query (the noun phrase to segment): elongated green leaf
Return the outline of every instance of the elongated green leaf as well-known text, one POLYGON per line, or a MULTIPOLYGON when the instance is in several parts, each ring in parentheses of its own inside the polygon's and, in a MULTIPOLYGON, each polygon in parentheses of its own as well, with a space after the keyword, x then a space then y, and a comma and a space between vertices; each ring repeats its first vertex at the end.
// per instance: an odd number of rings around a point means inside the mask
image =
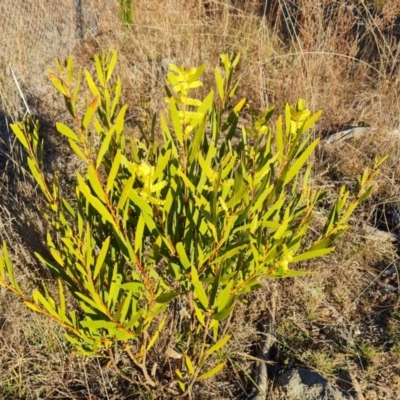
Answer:
POLYGON ((224 361, 205 373, 204 373, 198 377, 198 380, 202 380, 207 379, 215 375, 225 366, 226 362, 227 361, 224 361))
POLYGON ((170 144, 172 150, 173 156, 173 157, 177 158, 179 154, 172 137, 172 135, 169 129, 164 116, 162 115, 161 114, 160 122, 162 130, 163 137, 165 142, 170 144))
MULTIPOLYGON (((183 181, 186 187, 191 190, 191 192, 195 194, 197 193, 194 185, 193 184, 184 173, 181 168, 182 167, 179 167, 176 172, 176 173, 183 181)), ((204 199, 206 203, 208 202, 204 199)))
POLYGON ((126 105, 124 105, 119 112, 115 122, 116 132, 118 137, 120 136, 123 130, 124 124, 125 114, 127 110, 128 106, 126 105))
POLYGON ((66 333, 64 333, 64 337, 74 346, 79 349, 81 346, 81 342, 80 342, 75 338, 71 336, 66 333))
MULTIPOLYGON (((54 247, 49 246, 50 252, 55 261, 62 267, 65 267, 65 263, 60 254, 54 247)), ((67 246, 70 250, 71 246, 68 246, 68 244, 70 243, 66 242, 66 238, 63 238, 63 242, 64 244, 67 243, 67 246)), ((71 254, 76 254, 76 252, 72 252, 71 250, 71 254)))
MULTIPOLYGON (((362 202, 368 198, 371 194, 372 193, 374 188, 372 187, 374 186, 372 186, 368 188, 364 193, 359 196, 358 201, 358 202, 362 202)), ((358 203, 357 206, 359 205, 358 203)))
POLYGON ((248 193, 249 187, 244 180, 241 168, 239 168, 236 173, 236 174, 234 182, 233 193, 231 199, 227 202, 226 202, 228 209, 230 209, 236 206, 243 198, 248 193))
POLYGON ((127 329, 130 329, 136 326, 137 326, 139 320, 142 316, 143 312, 144 314, 144 309, 140 309, 142 310, 139 310, 135 313, 133 315, 129 322, 125 325, 126 330, 127 329))
POLYGON ((136 254, 138 251, 142 251, 143 245, 143 236, 145 225, 145 221, 143 215, 143 213, 141 213, 136 227, 135 238, 135 247, 134 247, 136 254))
POLYGON ((320 117, 322 113, 322 111, 319 111, 316 113, 303 123, 302 127, 301 128, 301 132, 305 132, 309 130, 316 122, 320 117))
POLYGON ((191 273, 192 283, 194 287, 194 292, 196 297, 197 297, 201 304, 204 308, 206 311, 208 308, 208 298, 202 283, 199 280, 198 274, 196 269, 193 265, 191 268, 191 273))
POLYGON ((43 193, 47 198, 50 202, 50 195, 48 189, 47 191, 47 186, 43 179, 43 177, 39 172, 39 171, 35 162, 32 158, 28 157, 27 160, 29 168, 36 182, 39 186, 43 193))
POLYGON ((290 209, 288 208, 286 208, 284 217, 282 221, 281 222, 280 226, 273 236, 274 239, 277 240, 281 239, 286 233, 288 228, 288 225, 290 221, 290 209))
POLYGON ((247 99, 246 98, 242 98, 235 106, 233 109, 233 111, 237 114, 239 114, 241 110, 242 110, 245 105, 247 101, 247 99))
POLYGON ((221 101, 224 101, 225 96, 224 93, 224 81, 221 74, 219 67, 216 67, 215 70, 215 78, 217 86, 218 91, 221 101))
POLYGON ((265 201, 274 188, 274 184, 270 184, 272 185, 267 186, 256 199, 256 200, 250 210, 251 214, 256 213, 254 212, 259 212, 263 209, 265 205, 265 201))
POLYGON ((100 96, 100 93, 97 87, 94 82, 92 77, 89 72, 90 71, 85 70, 84 72, 86 79, 88 85, 90 90, 94 97, 99 96, 100 96))
POLYGON ((165 172, 167 166, 170 160, 171 155, 172 151, 171 149, 168 149, 165 153, 160 155, 157 161, 157 166, 153 175, 152 180, 153 181, 155 182, 158 178, 162 176, 163 172, 165 172))
POLYGON ((152 217, 147 213, 143 212, 143 217, 147 227, 151 233, 155 236, 157 236, 158 229, 156 224, 152 217))
POLYGON ((277 279, 295 277, 299 277, 309 275, 315 272, 307 271, 301 271, 291 270, 287 270, 284 272, 276 272, 269 274, 263 275, 267 278, 272 279, 277 279))
POLYGON ((203 327, 205 327, 205 317, 203 311, 198 307, 196 303, 194 303, 195 314, 198 320, 203 327))
POLYGON ((135 178, 135 176, 131 176, 125 185, 125 186, 120 196, 117 206, 118 209, 121 210, 125 207, 126 202, 128 198, 134 182, 135 178))
POLYGON ((179 387, 183 393, 184 392, 186 391, 186 386, 184 382, 183 383, 183 378, 182 374, 178 368, 177 370, 176 368, 175 373, 178 378, 178 383, 179 387))
POLYGON ((98 79, 100 83, 104 88, 105 85, 105 78, 104 73, 99 56, 97 55, 96 54, 94 58, 95 62, 96 70, 98 79))
POLYGON ((284 182, 285 185, 289 183, 300 171, 303 166, 307 161, 312 153, 319 142, 319 138, 317 138, 303 153, 294 163, 288 172, 285 177, 284 182))
POLYGON ((214 181, 216 178, 217 177, 215 172, 213 170, 209 164, 210 161, 208 160, 206 161, 203 157, 201 153, 198 154, 198 159, 202 170, 210 182, 214 182, 214 181))
POLYGON ((188 355, 184 355, 185 363, 187 368, 188 374, 192 376, 194 373, 195 372, 192 361, 191 360, 188 355))
POLYGON ((93 275, 93 279, 96 280, 104 263, 105 258, 106 258, 109 247, 110 241, 110 236, 108 236, 105 241, 104 241, 101 249, 96 261, 95 267, 93 275))
POLYGON ((112 103, 111 110, 111 115, 114 115, 118 104, 120 99, 122 89, 121 84, 121 80, 119 76, 117 79, 117 81, 115 87, 115 95, 114 99, 112 103))
POLYGON ((189 155, 189 164, 192 164, 193 162, 196 158, 198 154, 201 143, 204 139, 205 133, 206 120, 204 117, 203 119, 197 128, 195 132, 194 138, 190 148, 189 155))
POLYGON ((86 197, 90 203, 105 220, 109 222, 113 225, 115 225, 115 222, 112 216, 106 207, 96 198, 90 194, 86 196, 86 197))
POLYGON ((131 282, 120 285, 122 289, 129 291, 138 292, 142 291, 144 287, 144 284, 141 282, 136 281, 138 282, 131 282))
POLYGON ((114 70, 117 60, 117 53, 118 52, 114 51, 111 58, 110 62, 108 66, 106 80, 108 82, 110 80, 114 70))
POLYGON ((225 335, 225 336, 207 350, 205 354, 210 355, 215 352, 217 351, 227 344, 231 337, 231 335, 225 335))
POLYGON ((57 124, 56 122, 56 127, 59 132, 68 138, 75 141, 80 141, 80 140, 74 131, 66 125, 58 122, 57 124))
POLYGON ((158 338, 164 327, 165 323, 167 319, 167 316, 164 316, 152 338, 148 344, 146 350, 149 351, 153 346, 158 338))
MULTIPOLYGON (((295 122, 296 126, 297 126, 298 119, 300 118, 301 112, 296 112, 296 114, 292 116, 292 112, 291 107, 288 103, 286 103, 285 108, 285 121, 286 133, 286 137, 289 137, 289 133, 291 133, 292 128, 292 122, 295 122)), ((294 131, 292 131, 293 134, 296 134, 297 129, 294 131)))
MULTIPOLYGON (((348 205, 348 207, 345 212, 340 219, 340 225, 344 227, 343 225, 346 223, 355 210, 359 205, 359 202, 356 201, 348 205)), ((372 192, 373 188, 371 187, 369 192, 368 195, 372 192)))
POLYGON ((204 63, 197 67, 195 72, 190 74, 190 76, 189 81, 192 82, 196 80, 201 76, 204 71, 206 67, 206 63, 205 65, 204 63))
POLYGON ((77 143, 73 140, 69 139, 69 144, 71 148, 79 158, 80 158, 87 163, 88 163, 87 157, 85 155, 82 150, 77 143))
POLYGON ((236 158, 237 160, 237 154, 236 152, 234 153, 228 153, 228 154, 225 158, 222 163, 223 169, 221 177, 221 179, 225 180, 226 178, 232 170, 235 164, 236 158), (224 163, 225 159, 227 161, 224 163))
POLYGON ((13 287, 17 293, 22 294, 22 292, 15 278, 14 272, 14 268, 10 259, 7 246, 4 240, 3 245, 3 256, 0 255, 1 262, 3 263, 1 275, 2 275, 2 281, 4 282, 5 280, 4 265, 5 264, 7 271, 8 277, 13 287))
POLYGON ((173 291, 171 292, 167 292, 160 295, 155 299, 157 303, 167 303, 178 296, 180 295, 179 291, 173 291))
POLYGON ((178 242, 180 243, 177 243, 176 248, 177 251, 181 262, 185 269, 187 269, 191 267, 191 263, 185 251, 185 250, 184 246, 182 242, 178 242))
POLYGON ((217 311, 219 312, 223 310, 228 302, 234 282, 233 280, 230 280, 224 289, 220 290, 215 301, 215 302, 214 306, 217 307, 217 311))
POLYGON ((29 150, 29 147, 28 142, 25 136, 20 127, 23 124, 10 124, 10 126, 17 138, 23 147, 27 150, 29 150))
POLYGON ((91 121, 100 104, 100 97, 96 95, 88 107, 84 115, 82 123, 83 128, 86 129, 88 128, 91 121))
POLYGON ((277 158, 278 158, 278 154, 275 154, 274 156, 269 159, 261 169, 257 171, 254 177, 254 185, 258 185, 258 184, 271 170, 271 164, 274 164, 277 158))
POLYGON ((107 188, 106 186, 107 193, 110 193, 114 185, 115 179, 119 170, 121 164, 122 156, 121 151, 122 150, 118 149, 113 162, 109 175, 107 179, 107 188))
POLYGON ((101 164, 103 159, 105 155, 109 149, 111 140, 113 135, 115 131, 115 126, 114 126, 110 128, 110 129, 106 134, 101 144, 98 154, 97 155, 96 166, 97 170, 101 164))
POLYGON ((134 339, 136 335, 134 334, 136 333, 120 329, 116 329, 112 330, 109 330, 110 334, 115 336, 115 338, 119 340, 126 341, 132 339, 134 339))
MULTIPOLYGON (((0 286, 3 286, 5 283, 6 278, 5 275, 5 271, 6 267, 4 258, 4 254, 2 255, 0 255, 0 286)), ((3 247, 5 243, 3 241, 3 247)))
POLYGON ((97 211, 103 218, 112 224, 115 225, 115 221, 110 213, 100 200, 99 200, 91 194, 89 187, 87 186, 82 177, 80 174, 77 174, 78 181, 78 185, 79 189, 86 198, 90 203, 97 211))
POLYGON ((238 87, 240 82, 240 80, 238 80, 234 85, 232 89, 231 89, 229 93, 229 97, 230 99, 233 98, 236 93, 238 87))
POLYGON ((131 188, 129 192, 129 197, 133 202, 145 215, 144 216, 145 219, 148 214, 149 216, 153 215, 153 210, 151 206, 147 201, 147 200, 142 197, 138 194, 137 190, 133 188, 131 188))
POLYGON ((236 297, 234 296, 230 296, 230 297, 225 307, 225 308, 218 312, 213 315, 213 320, 218 321, 222 320, 228 317, 232 313, 235 303, 236 297))
POLYGON ((51 316, 56 317, 58 320, 58 315, 57 311, 52 303, 54 303, 53 299, 51 297, 47 299, 37 290, 34 290, 32 296, 35 301, 37 304, 41 304, 51 316))
POLYGON ((203 286, 204 285, 200 282, 199 282, 194 285, 194 292, 196 296, 206 311, 208 308, 208 298, 203 286))
POLYGON ((171 118, 176 136, 180 145, 183 146, 183 133, 182 126, 179 115, 177 107, 175 100, 172 97, 170 100, 170 108, 171 118))
POLYGON ((122 276, 116 272, 119 270, 115 267, 113 270, 113 274, 108 294, 107 305, 109 309, 114 309, 118 301, 119 296, 121 288, 122 276))
POLYGON ((133 292, 129 291, 127 295, 124 297, 122 301, 119 309, 115 317, 120 323, 124 324, 129 310, 131 306, 131 302, 133 294, 133 292))
POLYGON ((69 289, 73 292, 74 292, 78 289, 75 283, 71 277, 66 273, 64 268, 62 267, 58 267, 56 263, 50 262, 45 259, 39 254, 35 252, 35 255, 40 262, 45 266, 49 268, 49 270, 53 271, 60 279, 62 279, 63 283, 67 284, 69 289))
POLYGON ((111 99, 110 92, 106 86, 102 94, 102 102, 105 103, 104 106, 106 112, 107 120, 107 125, 111 125, 111 116, 112 118, 110 111, 111 99))
POLYGON ((62 202, 64 207, 71 216, 75 219, 76 215, 75 211, 71 206, 66 199, 62 199, 62 202))
POLYGON ((49 79, 50 79, 53 85, 62 95, 67 96, 67 93, 64 82, 57 77, 49 68, 47 71, 49 75, 49 79))
POLYGON ((28 301, 25 301, 25 305, 30 309, 36 312, 44 314, 43 313, 43 309, 37 305, 28 301))
POLYGON ((241 243, 237 244, 239 245, 235 245, 235 247, 231 249, 228 250, 220 256, 212 261, 212 264, 217 264, 217 265, 228 259, 235 257, 237 255, 243 250, 248 247, 248 243, 243 244, 241 243))
POLYGON ((81 325, 84 327, 97 330, 100 329, 114 329, 116 326, 114 322, 102 320, 84 320, 86 321, 81 321, 81 325))
POLYGON ((282 164, 283 160, 284 151, 283 144, 283 133, 282 120, 282 116, 279 116, 276 123, 276 132, 275 136, 276 146, 276 152, 277 150, 279 164, 282 164))
POLYGON ((106 197, 101 183, 99 179, 98 173, 97 171, 91 163, 88 168, 88 175, 91 186, 98 198, 104 203, 106 203, 106 197))
POLYGON ((98 303, 92 299, 85 295, 79 292, 75 292, 74 295, 80 299, 81 299, 80 304, 82 306, 86 303, 92 310, 92 314, 94 310, 97 310, 103 313, 107 313, 108 310, 105 310, 103 305, 98 303))
MULTIPOLYGON (((210 91, 197 110, 197 113, 204 116, 204 117, 211 111, 213 104, 214 96, 214 92, 212 91, 210 91)), ((197 119, 197 122, 192 121, 191 124, 194 128, 194 125, 197 125, 198 121, 197 119)))
POLYGON ((333 247, 329 247, 331 248, 324 248, 316 250, 308 251, 305 252, 294 257, 293 256, 292 262, 298 262, 323 256, 328 254, 332 252, 335 248, 333 247))

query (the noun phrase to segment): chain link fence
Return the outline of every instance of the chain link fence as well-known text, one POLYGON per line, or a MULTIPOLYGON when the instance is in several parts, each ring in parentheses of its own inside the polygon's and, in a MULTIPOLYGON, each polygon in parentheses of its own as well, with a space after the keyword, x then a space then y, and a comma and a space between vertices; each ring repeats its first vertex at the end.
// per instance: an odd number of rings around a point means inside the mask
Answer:
MULTIPOLYGON (((35 188, 31 186, 24 171, 24 155, 9 127, 9 123, 20 119, 28 109, 41 121, 44 133, 49 126, 47 110, 41 110, 42 102, 46 108, 54 95, 57 99, 56 94, 49 81, 46 71, 47 66, 55 69, 54 58, 62 59, 69 54, 78 54, 78 46, 100 33, 110 29, 110 21, 117 21, 118 0, 0 0, 0 242, 5 239, 13 248, 14 260, 24 266, 36 263, 30 255, 33 250, 37 251, 42 248, 45 229, 42 218, 36 211, 35 201, 35 188)), ((56 160, 61 158, 62 151, 58 143, 48 140, 46 144, 48 153, 47 167, 56 160)))
POLYGON ((115 12, 118 0, 35 0, 31 1, 21 0, 0 0, 0 94, 4 104, 5 98, 12 103, 14 80, 12 71, 20 82, 32 92, 40 96, 44 90, 43 82, 48 81, 45 72, 46 67, 55 65, 53 61, 57 56, 61 58, 71 53, 76 46, 81 42, 97 33, 105 16, 115 12))

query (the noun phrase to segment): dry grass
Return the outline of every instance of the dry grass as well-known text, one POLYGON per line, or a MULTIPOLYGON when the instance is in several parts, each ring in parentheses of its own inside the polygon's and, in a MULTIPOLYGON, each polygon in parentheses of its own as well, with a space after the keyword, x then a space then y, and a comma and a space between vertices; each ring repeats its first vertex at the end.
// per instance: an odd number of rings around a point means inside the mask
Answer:
MULTIPOLYGON (((375 16, 369 7, 374 1, 268 1, 267 15, 263 16, 263 3, 258 1, 198 0, 134 1, 134 25, 128 28, 121 28, 117 15, 109 14, 103 20, 98 34, 88 39, 73 51, 79 65, 90 66, 89 58, 96 52, 112 47, 119 51, 118 72, 124 81, 124 101, 129 104, 129 130, 142 117, 141 104, 147 103, 149 113, 164 109, 164 79, 167 63, 195 65, 205 62, 210 66, 205 76, 205 88, 213 82, 213 66, 217 65, 219 54, 224 51, 242 53, 239 74, 242 82, 239 96, 247 97, 258 110, 275 103, 278 108, 285 102, 294 102, 300 97, 306 98, 311 108, 325 110, 314 134, 327 135, 349 124, 363 123, 379 128, 373 135, 340 145, 320 146, 316 158, 315 182, 330 191, 343 183, 351 184, 359 173, 377 154, 389 156, 370 202, 353 218, 354 229, 337 244, 335 255, 300 267, 316 271, 310 277, 265 283, 265 290, 249 296, 249 307, 239 306, 233 321, 233 340, 229 350, 229 367, 218 379, 218 385, 204 384, 195 387, 195 399, 220 399, 245 398, 251 387, 249 376, 253 367, 252 359, 265 322, 272 313, 278 340, 275 364, 271 371, 272 381, 290 365, 306 364, 361 399, 394 399, 400 397, 400 333, 398 247, 364 230, 362 222, 369 222, 378 204, 399 202, 399 141, 387 137, 388 132, 399 127, 400 105, 400 41, 391 34, 395 17, 400 14, 398 0, 380 1, 375 16), (296 17, 288 21, 286 10, 293 2, 299 6, 291 11, 296 17), (361 12, 356 19, 350 4, 356 5, 361 12)), ((28 312, 25 306, 0 289, 0 397, 12 399, 128 399, 175 398, 167 391, 149 392, 136 383, 138 375, 122 357, 116 365, 133 379, 131 383, 122 379, 117 371, 94 360, 76 358, 63 340, 61 330, 50 321, 28 312)), ((43 273, 31 255, 33 251, 43 250, 43 239, 46 228, 35 207, 36 192, 24 170, 22 157, 3 123, 0 130, 0 238, 7 240, 20 271, 21 284, 29 288, 34 277, 43 273)), ((69 167, 67 174, 73 174, 75 167, 61 142, 54 138, 53 122, 65 118, 62 104, 52 91, 38 94, 26 87, 26 95, 46 127, 44 133, 48 141, 48 171, 69 167)), ((0 81, 0 117, 14 118, 22 110, 14 89, 8 80, 0 81)), ((286 398, 272 387, 268 398, 277 400, 286 398)), ((27 71, 37 77, 41 71, 27 71)), ((157 352, 163 351, 161 338, 157 352)))

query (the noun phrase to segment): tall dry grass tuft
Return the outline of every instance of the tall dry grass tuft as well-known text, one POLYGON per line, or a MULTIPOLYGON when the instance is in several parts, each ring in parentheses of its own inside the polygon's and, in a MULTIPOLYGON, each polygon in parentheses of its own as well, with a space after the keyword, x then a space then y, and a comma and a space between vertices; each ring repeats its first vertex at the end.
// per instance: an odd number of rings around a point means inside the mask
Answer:
MULTIPOLYGON (((134 23, 130 29, 120 32, 113 32, 111 44, 122 49, 122 62, 120 66, 128 84, 126 94, 133 104, 138 104, 143 97, 151 96, 154 111, 164 104, 160 93, 167 64, 171 61, 188 65, 196 65, 203 62, 213 65, 218 61, 218 54, 222 51, 240 52, 246 60, 241 68, 244 95, 249 94, 255 106, 261 108, 269 104, 281 104, 285 101, 294 101, 300 96, 307 98, 311 105, 325 110, 321 129, 347 124, 351 121, 365 120, 372 125, 388 124, 391 129, 398 119, 396 108, 385 106, 399 103, 396 94, 399 83, 396 79, 399 57, 390 28, 394 22, 396 2, 387 2, 379 15, 372 15, 367 5, 360 2, 361 11, 357 12, 345 2, 317 2, 306 0, 296 2, 297 6, 293 9, 293 2, 278 1, 272 2, 264 16, 262 2, 200 1, 173 1, 160 2, 151 1, 134 3, 134 23), (295 17, 290 18, 286 15, 293 10, 295 17), (372 105, 378 97, 378 107, 372 105)), ((107 42, 106 37, 101 43, 103 48, 107 42)))

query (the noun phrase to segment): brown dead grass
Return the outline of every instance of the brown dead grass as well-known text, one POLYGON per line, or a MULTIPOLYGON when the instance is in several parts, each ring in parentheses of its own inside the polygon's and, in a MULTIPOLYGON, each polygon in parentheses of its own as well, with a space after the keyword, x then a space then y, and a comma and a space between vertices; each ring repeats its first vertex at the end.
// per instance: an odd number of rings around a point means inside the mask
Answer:
MULTIPOLYGON (((228 367, 215 382, 195 386, 195 399, 222 399, 245 398, 251 387, 250 379, 257 342, 261 340, 263 327, 269 316, 273 315, 278 342, 271 382, 290 365, 305 364, 347 389, 356 397, 361 393, 365 399, 394 399, 400 397, 400 334, 398 248, 364 230, 362 223, 370 220, 375 204, 399 201, 399 140, 388 139, 387 132, 399 127, 400 103, 399 46, 388 33, 400 9, 396 0, 381 2, 378 15, 369 14, 367 6, 373 2, 352 1, 363 11, 367 28, 356 36, 357 21, 342 2, 299 0, 295 30, 284 18, 286 1, 271 1, 268 16, 262 16, 263 5, 256 1, 245 2, 222 0, 182 0, 150 1, 134 1, 134 25, 122 30, 117 15, 109 14, 103 19, 99 34, 88 39, 74 51, 77 64, 88 68, 93 54, 111 47, 119 51, 118 74, 123 77, 124 99, 129 105, 128 130, 142 117, 141 104, 148 102, 148 112, 158 112, 164 108, 164 79, 168 63, 196 65, 206 62, 205 89, 213 84, 213 69, 221 52, 241 52, 242 61, 238 72, 242 82, 239 95, 247 98, 258 110, 275 103, 278 108, 285 102, 293 103, 300 97, 306 98, 311 108, 324 110, 315 135, 328 135, 349 124, 366 123, 379 129, 375 134, 340 145, 322 146, 317 151, 315 181, 329 192, 343 184, 351 185, 364 167, 370 164, 375 155, 389 154, 372 199, 352 220, 354 227, 337 245, 335 255, 298 267, 313 270, 315 274, 299 279, 265 283, 265 289, 248 297, 248 306, 240 305, 233 319, 233 337, 228 352, 228 367), (327 4, 334 8, 327 17, 327 4)), ((14 399, 52 398, 79 399, 175 398, 167 389, 150 392, 139 384, 139 375, 122 356, 117 364, 119 369, 132 378, 131 384, 120 378, 119 372, 95 360, 76 358, 63 340, 61 330, 51 322, 31 313, 11 295, 0 289, 0 346, 1 350, 0 397, 14 399)), ((23 162, 20 153, 2 127, 0 162, 2 178, 0 202, 0 238, 6 240, 19 267, 21 283, 29 289, 33 275, 41 272, 31 253, 42 249, 46 228, 35 208, 36 192, 22 168, 23 162)), ((48 171, 69 167, 67 174, 74 174, 73 158, 54 136, 53 123, 66 117, 62 104, 52 91, 39 96, 25 88, 40 117, 48 127, 44 132, 50 144, 48 151, 48 171)), ((1 111, 12 117, 22 109, 11 86, 2 85, 1 111)), ((167 338, 161 338, 152 361, 165 361, 164 372, 175 365, 162 354, 167 338)), ((271 387, 268 399, 285 399, 284 394, 271 387)), ((28 71, 38 75, 41 71, 28 71)))

